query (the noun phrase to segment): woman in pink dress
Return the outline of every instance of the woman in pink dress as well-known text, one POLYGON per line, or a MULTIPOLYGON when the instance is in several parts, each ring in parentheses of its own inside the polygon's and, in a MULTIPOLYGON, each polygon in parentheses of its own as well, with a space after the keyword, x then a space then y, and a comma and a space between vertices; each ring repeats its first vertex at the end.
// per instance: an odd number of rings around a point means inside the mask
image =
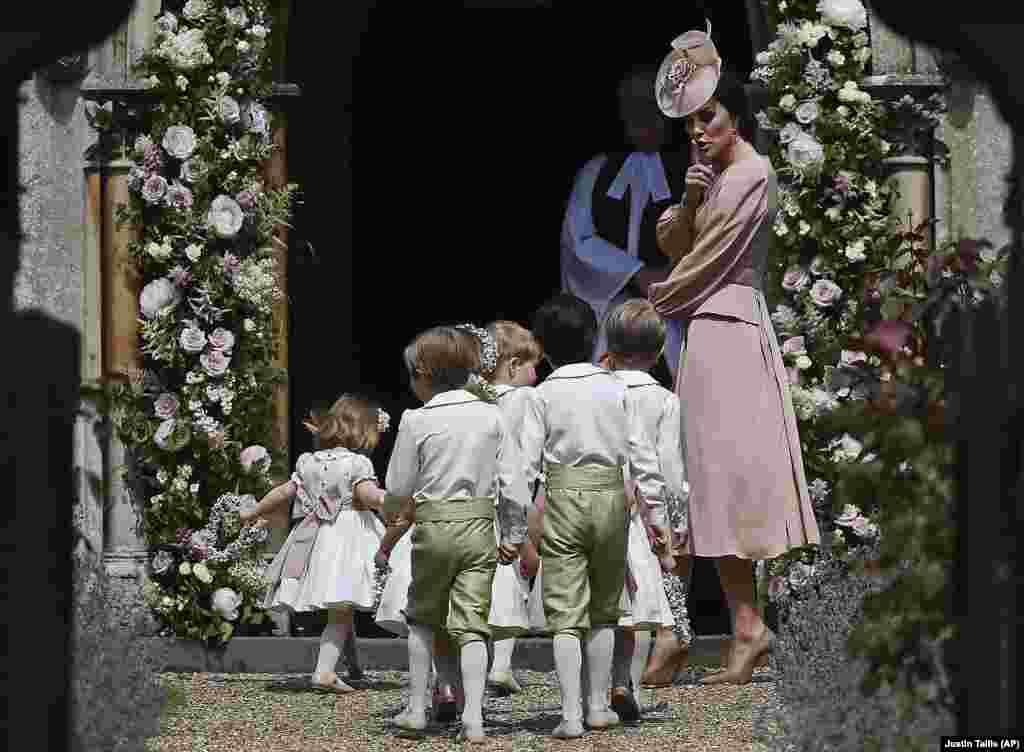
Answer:
POLYGON ((659 72, 656 94, 663 111, 671 117, 684 117, 696 158, 686 174, 686 194, 681 204, 669 208, 658 222, 658 244, 674 267, 666 282, 651 286, 650 299, 660 314, 687 323, 686 346, 675 387, 683 405, 687 473, 691 489, 689 553, 714 559, 732 616, 734 644, 726 669, 705 679, 705 683, 748 683, 757 660, 771 650, 774 636, 763 622, 755 603, 753 561, 775 558, 791 548, 819 542, 819 534, 807 488, 796 421, 783 362, 762 290, 773 222, 777 207, 777 180, 770 161, 755 150, 746 94, 738 77, 721 71, 721 61, 708 33, 690 31, 676 39, 659 72))

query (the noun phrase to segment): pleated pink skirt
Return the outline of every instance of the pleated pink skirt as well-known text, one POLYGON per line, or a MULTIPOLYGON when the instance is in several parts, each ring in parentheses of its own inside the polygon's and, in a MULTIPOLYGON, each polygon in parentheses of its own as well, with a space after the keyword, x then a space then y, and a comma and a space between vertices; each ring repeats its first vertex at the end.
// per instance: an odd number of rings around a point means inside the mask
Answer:
POLYGON ((731 284, 716 293, 700 307, 689 323, 687 341, 676 389, 683 406, 687 475, 690 486, 690 536, 693 555, 704 557, 734 556, 755 560, 773 559, 793 547, 819 542, 819 534, 808 492, 796 422, 782 358, 763 294, 754 288, 731 284))

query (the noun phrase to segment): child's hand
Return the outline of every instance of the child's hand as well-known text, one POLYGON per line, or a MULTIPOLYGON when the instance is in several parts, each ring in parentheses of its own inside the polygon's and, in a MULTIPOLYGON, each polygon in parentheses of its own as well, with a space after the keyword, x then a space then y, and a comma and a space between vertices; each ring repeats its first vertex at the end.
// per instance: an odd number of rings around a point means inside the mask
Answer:
POLYGON ((255 507, 252 508, 238 511, 239 521, 243 527, 251 524, 256 517, 255 507))
POLYGON ((515 561, 519 556, 521 544, 502 543, 498 547, 497 555, 500 564, 507 565, 515 561))
POLYGON ((382 569, 386 569, 389 564, 389 553, 379 548, 374 557, 374 562, 377 568, 382 569))

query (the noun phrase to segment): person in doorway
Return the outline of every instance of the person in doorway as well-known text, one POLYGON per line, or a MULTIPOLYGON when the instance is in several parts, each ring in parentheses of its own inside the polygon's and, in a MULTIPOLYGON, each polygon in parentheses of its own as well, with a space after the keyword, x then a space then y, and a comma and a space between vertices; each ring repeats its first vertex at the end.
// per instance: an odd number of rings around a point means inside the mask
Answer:
MULTIPOLYGON (((603 321, 609 309, 633 296, 647 297, 650 284, 665 280, 669 270, 656 245, 655 232, 657 220, 663 211, 682 197, 688 158, 685 152, 669 147, 670 123, 658 109, 652 94, 657 69, 649 66, 636 66, 618 83, 619 110, 630 150, 596 155, 578 171, 567 205, 561 233, 561 289, 586 301, 593 308, 597 321, 603 321)), ((672 387, 683 342, 683 329, 678 321, 667 320, 666 349, 652 373, 663 386, 672 387)), ((594 364, 606 348, 605 337, 600 332, 591 359, 594 364)))
POLYGON ((658 244, 674 267, 666 280, 650 287, 650 300, 662 316, 687 324, 687 351, 675 389, 685 409, 682 417, 690 495, 690 551, 695 556, 714 558, 731 614, 734 640, 727 667, 704 683, 748 683, 757 659, 771 651, 774 637, 761 618, 754 595, 753 561, 775 558, 791 548, 819 542, 819 533, 808 493, 796 420, 781 354, 762 290, 778 196, 776 176, 769 160, 756 152, 748 98, 739 77, 722 71, 722 62, 710 37, 710 24, 707 32, 689 31, 676 39, 659 72, 655 92, 665 115, 686 119, 686 130, 702 159, 687 170, 685 200, 664 213, 657 226, 658 244))

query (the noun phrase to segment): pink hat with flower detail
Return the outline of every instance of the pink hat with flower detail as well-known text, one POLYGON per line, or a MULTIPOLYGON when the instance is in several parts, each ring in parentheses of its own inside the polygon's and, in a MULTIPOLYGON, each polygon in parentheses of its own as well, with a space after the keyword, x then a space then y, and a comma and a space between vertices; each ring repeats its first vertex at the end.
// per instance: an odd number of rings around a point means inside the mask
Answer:
POLYGON ((667 117, 678 118, 684 117, 699 109, 714 95, 721 73, 722 61, 711 38, 711 24, 708 20, 706 32, 691 30, 673 40, 671 44, 673 49, 665 58, 658 71, 655 86, 655 94, 660 109, 667 117))

